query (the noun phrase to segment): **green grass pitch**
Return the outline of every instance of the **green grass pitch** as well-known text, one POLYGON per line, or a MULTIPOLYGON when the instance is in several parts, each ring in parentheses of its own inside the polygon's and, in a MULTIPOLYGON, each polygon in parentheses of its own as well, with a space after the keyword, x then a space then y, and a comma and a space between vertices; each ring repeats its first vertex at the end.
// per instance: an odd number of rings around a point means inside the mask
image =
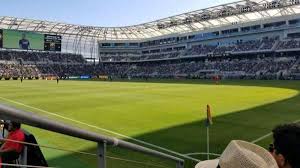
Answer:
MULTIPOLYGON (((127 140, 128 139, 97 128, 102 128, 184 154, 206 152, 206 130, 204 124, 207 103, 211 105, 214 124, 210 128, 211 152, 219 154, 233 138, 251 141, 269 133, 275 125, 300 120, 300 98, 299 94, 300 86, 300 81, 222 81, 220 85, 215 85, 210 81, 187 81, 111 82, 76 81, 61 81, 57 86, 56 81, 24 81, 21 85, 20 81, 2 81, 0 83, 0 102, 12 106, 32 112, 59 121, 88 130, 103 134, 120 138, 127 140), (55 116, 49 113, 57 114, 60 116, 95 126, 91 127, 55 116)), ((95 143, 88 142, 25 126, 26 129, 35 134, 40 144, 67 149, 90 152, 95 152, 95 143)), ((51 166, 76 168, 83 167, 96 167, 96 157, 77 154, 70 152, 65 152, 42 148, 44 153, 51 166)), ((142 161, 146 163, 159 164, 166 166, 174 166, 170 163, 117 148, 108 147, 108 155, 110 156, 142 161)), ((108 167, 124 168, 129 167, 144 167, 138 164, 129 163, 108 158, 108 167)), ((272 139, 269 137, 257 143, 266 148, 272 139)), ((206 157, 199 155, 191 155, 196 158, 203 159, 206 157)), ((189 163, 187 167, 192 167, 193 163, 189 163)))

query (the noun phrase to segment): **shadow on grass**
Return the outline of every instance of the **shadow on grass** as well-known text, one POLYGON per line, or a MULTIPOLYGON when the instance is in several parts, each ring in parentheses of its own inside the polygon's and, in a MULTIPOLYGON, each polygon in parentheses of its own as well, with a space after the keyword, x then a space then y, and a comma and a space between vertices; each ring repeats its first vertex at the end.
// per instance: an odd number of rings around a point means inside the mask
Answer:
MULTIPOLYGON (((232 139, 239 139, 248 141, 252 141, 268 133, 270 133, 273 127, 279 124, 293 122, 300 119, 300 96, 299 94, 292 98, 265 105, 220 116, 214 117, 214 123, 210 128, 210 136, 211 152, 220 154, 232 139)), ((202 152, 206 152, 206 130, 203 120, 160 130, 133 137, 133 138, 137 139, 185 154, 187 153, 202 152)), ((94 156, 93 158, 76 154, 71 154, 48 160, 48 161, 51 166, 79 168, 80 167, 96 167, 96 159, 94 156)), ((122 149, 109 147, 108 152, 109 156, 124 158, 132 160, 142 161, 146 163, 156 163, 169 167, 175 167, 174 163, 139 154, 122 149)), ((224 85, 256 86, 267 87, 272 87, 292 89, 300 91, 300 82, 294 81, 224 81, 224 85)), ((107 164, 108 167, 125 168, 129 167, 133 168, 150 167, 156 167, 154 166, 144 166, 139 164, 107 159, 108 163, 107 164)), ((180 81, 177 83, 194 84, 208 84, 212 81, 206 81, 199 83, 199 81, 180 81)), ((270 137, 264 140, 257 143, 265 148, 272 139, 270 137)), ((84 150, 87 152, 96 153, 96 147, 84 150)), ((188 163, 186 167, 193 167, 195 163, 188 163)), ((202 156, 192 156, 201 159, 206 159, 202 156)), ((171 81, 163 81, 166 83, 171 83, 171 81)), ((152 81, 155 82, 163 82, 161 81, 152 81)))

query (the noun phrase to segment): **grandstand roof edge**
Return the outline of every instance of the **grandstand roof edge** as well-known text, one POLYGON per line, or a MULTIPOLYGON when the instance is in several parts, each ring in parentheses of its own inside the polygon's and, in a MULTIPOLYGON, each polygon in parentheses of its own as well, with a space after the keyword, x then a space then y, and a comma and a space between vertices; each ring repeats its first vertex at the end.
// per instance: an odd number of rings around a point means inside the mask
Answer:
MULTIPOLYGON (((9 29, 40 32, 45 33, 53 33, 74 36, 83 36, 93 38, 99 40, 138 40, 166 36, 173 34, 184 34, 221 26, 248 21, 252 21, 256 19, 262 19, 275 17, 281 15, 281 16, 290 15, 294 9, 290 10, 284 8, 291 8, 296 5, 300 5, 300 1, 294 4, 292 0, 279 0, 275 1, 269 0, 242 0, 239 1, 223 4, 207 8, 196 10, 149 22, 129 26, 113 27, 88 26, 84 25, 50 21, 21 18, 6 16, 0 16, 0 29, 9 29), (274 5, 274 7, 267 8, 264 5, 274 5), (241 8, 250 8, 242 12, 240 12, 241 8), (209 18, 202 18, 207 16, 209 18), (276 2, 275 6, 273 2, 276 2)), ((298 9, 296 13, 300 13, 298 9)))

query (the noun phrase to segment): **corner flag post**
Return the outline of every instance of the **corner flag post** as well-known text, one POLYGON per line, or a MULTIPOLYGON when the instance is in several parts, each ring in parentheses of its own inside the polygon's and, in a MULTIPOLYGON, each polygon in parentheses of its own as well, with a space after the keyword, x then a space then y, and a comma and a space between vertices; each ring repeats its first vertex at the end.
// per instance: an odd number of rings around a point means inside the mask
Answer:
POLYGON ((207 105, 207 117, 206 122, 207 138, 207 158, 209 161, 210 157, 210 145, 209 141, 210 143, 209 134, 209 128, 211 124, 212 126, 212 123, 213 125, 211 112, 210 105, 207 105))
POLYGON ((210 145, 209 147, 209 127, 206 128, 207 132, 207 159, 209 160, 210 159, 209 154, 210 150, 209 149, 210 145))

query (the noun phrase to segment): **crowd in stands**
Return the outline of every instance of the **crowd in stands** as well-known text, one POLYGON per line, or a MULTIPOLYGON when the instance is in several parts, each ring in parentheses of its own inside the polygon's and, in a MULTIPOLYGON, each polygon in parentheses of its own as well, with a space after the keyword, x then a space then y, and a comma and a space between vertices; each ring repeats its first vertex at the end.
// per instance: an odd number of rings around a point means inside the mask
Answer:
POLYGON ((260 50, 270 50, 277 44, 275 43, 279 41, 278 37, 273 37, 275 38, 264 38, 262 41, 262 47, 261 45, 260 50))
POLYGON ((181 52, 179 51, 171 52, 166 52, 154 54, 145 54, 137 56, 130 57, 124 56, 114 56, 110 57, 106 56, 107 57, 101 57, 101 60, 107 62, 121 62, 138 61, 152 60, 163 59, 178 58, 180 56, 181 52))
POLYGON ((10 77, 23 77, 27 78, 38 77, 42 74, 41 73, 38 68, 34 65, 29 65, 11 64, 0 64, 0 77, 5 77, 3 78, 10 77))
POLYGON ((0 60, 13 61, 13 60, 16 61, 34 62, 62 62, 79 63, 83 63, 86 61, 85 60, 82 55, 66 53, 45 52, 25 51, 20 51, 4 50, 0 50, 0 60))
POLYGON ((228 52, 233 50, 234 48, 235 50, 235 46, 221 46, 217 47, 214 51, 213 54, 219 56, 220 55, 224 55, 228 52))
POLYGON ((148 53, 138 57, 124 57, 120 56, 112 58, 106 57, 102 57, 103 64, 90 64, 86 62, 82 55, 61 53, 37 52, 30 51, 0 50, 0 76, 4 77, 8 76, 13 77, 37 77, 49 75, 58 76, 70 76, 91 75, 91 76, 103 74, 119 77, 156 77, 160 78, 167 77, 183 76, 188 77, 200 77, 211 74, 219 74, 223 76, 250 76, 256 78, 259 76, 271 76, 273 79, 279 75, 296 74, 300 74, 300 59, 295 57, 284 57, 283 55, 271 56, 249 57, 245 58, 241 57, 219 57, 227 54, 236 52, 258 50, 267 50, 275 48, 280 49, 287 49, 300 48, 300 42, 296 40, 290 40, 280 41, 276 38, 266 38, 259 40, 240 42, 236 44, 215 46, 198 44, 193 46, 189 49, 181 51, 168 51, 164 53, 156 53, 152 54, 148 53), (143 60, 152 60, 181 57, 205 55, 210 53, 209 57, 198 59, 192 61, 188 59, 177 60, 169 62, 140 61, 143 60), (122 62, 122 60, 128 60, 133 58, 137 62, 127 63, 122 62), (214 55, 219 56, 214 58, 214 55))
POLYGON ((109 62, 119 62, 142 61, 148 60, 165 59, 185 57, 206 56, 225 56, 231 54, 239 54, 247 52, 259 52, 272 51, 273 49, 277 50, 286 49, 300 48, 300 42, 295 40, 279 41, 279 37, 263 37, 265 38, 255 40, 239 41, 235 43, 225 44, 220 45, 214 44, 194 44, 189 48, 182 51, 161 51, 156 53, 148 54, 143 53, 139 55, 135 56, 110 56, 106 55, 102 57, 102 61, 109 62))
POLYGON ((62 76, 60 77, 67 76, 76 76, 87 75, 91 75, 98 74, 96 73, 100 70, 95 67, 95 66, 88 64, 38 64, 37 67, 40 71, 43 76, 62 76))
POLYGON ((275 60, 268 58, 270 59, 266 59, 263 61, 257 61, 257 63, 253 66, 258 67, 259 67, 260 71, 260 72, 269 73, 276 73, 281 71, 288 70, 296 63, 296 59, 295 58, 291 58, 287 59, 288 58, 283 58, 275 60))
POLYGON ((241 42, 238 44, 236 46, 233 51, 234 52, 241 52, 254 51, 259 49, 262 44, 260 40, 249 40, 251 41, 241 42))
POLYGON ((185 52, 184 56, 197 55, 206 55, 212 52, 216 49, 217 46, 213 45, 194 45, 196 46, 192 46, 190 50, 189 48, 186 53, 185 52))
MULTIPOLYGON (((264 38, 260 40, 239 41, 239 42, 233 44, 219 45, 214 45, 202 44, 192 45, 191 48, 180 51, 172 51, 153 53, 143 54, 135 56, 112 56, 106 55, 105 57, 101 57, 101 61, 108 62, 122 62, 139 61, 177 58, 181 57, 202 56, 221 56, 225 55, 251 51, 254 52, 269 50, 273 49, 278 50, 289 49, 293 49, 300 48, 300 41, 294 40, 296 39, 279 41, 277 36, 270 38, 264 38)), ((0 60, 13 61, 36 62, 48 62, 61 63, 82 64, 86 62, 82 55, 77 54, 63 53, 47 52, 25 51, 0 50, 0 60)))
POLYGON ((295 57, 267 57, 263 58, 256 58, 252 59, 246 58, 234 59, 230 58, 224 59, 217 59, 207 60, 171 62, 144 62, 131 64, 129 63, 109 63, 93 65, 95 64, 50 64, 46 63, 38 64, 22 64, 14 63, 8 64, 0 63, 0 77, 30 77, 53 76, 58 76, 62 77, 88 75, 92 76, 103 75, 107 75, 121 78, 126 77, 141 78, 145 77, 164 78, 173 78, 179 76, 201 78, 214 74, 218 74, 224 77, 236 76, 258 78, 258 76, 270 76, 270 78, 275 78, 281 75, 300 72, 300 64, 299 66, 300 59, 295 57))
POLYGON ((217 73, 223 75, 230 73, 234 73, 246 76, 261 75, 276 75, 281 72, 288 72, 295 63, 296 63, 297 59, 293 57, 289 58, 273 58, 251 59, 224 59, 216 61, 197 61, 199 62, 191 61, 187 61, 179 63, 166 63, 162 64, 150 63, 146 63, 138 66, 136 65, 128 70, 126 74, 127 76, 136 77, 142 77, 146 76, 159 78, 162 77, 188 76, 194 76, 198 77, 204 74, 213 73, 217 73))
POLYGON ((300 48, 300 41, 295 40, 293 39, 294 40, 280 41, 278 47, 279 50, 286 49, 291 49, 300 48))

